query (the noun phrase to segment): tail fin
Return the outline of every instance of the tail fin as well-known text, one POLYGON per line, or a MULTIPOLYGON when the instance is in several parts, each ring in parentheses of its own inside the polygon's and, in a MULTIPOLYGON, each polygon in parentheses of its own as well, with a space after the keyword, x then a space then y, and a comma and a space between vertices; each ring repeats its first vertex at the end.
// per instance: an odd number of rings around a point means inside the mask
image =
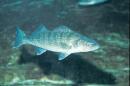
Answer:
POLYGON ((18 27, 17 26, 16 33, 16 37, 14 45, 13 43, 13 48, 15 48, 19 47, 24 44, 25 44, 25 40, 26 36, 24 32, 18 27))

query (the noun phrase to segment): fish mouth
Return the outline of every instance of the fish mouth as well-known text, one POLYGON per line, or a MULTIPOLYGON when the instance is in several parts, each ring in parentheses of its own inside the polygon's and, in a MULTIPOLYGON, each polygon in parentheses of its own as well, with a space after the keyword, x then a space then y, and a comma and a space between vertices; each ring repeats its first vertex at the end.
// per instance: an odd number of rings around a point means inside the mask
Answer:
POLYGON ((100 46, 99 44, 96 44, 95 50, 101 47, 100 46))
POLYGON ((101 47, 100 46, 100 45, 96 43, 95 45, 94 43, 92 50, 96 50, 101 47))

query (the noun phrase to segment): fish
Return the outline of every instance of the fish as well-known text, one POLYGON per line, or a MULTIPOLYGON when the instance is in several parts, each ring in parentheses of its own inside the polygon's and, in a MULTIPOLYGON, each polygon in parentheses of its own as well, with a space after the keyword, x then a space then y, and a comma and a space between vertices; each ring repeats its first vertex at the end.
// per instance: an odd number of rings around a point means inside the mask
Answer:
POLYGON ((13 45, 13 48, 18 48, 23 45, 25 44, 29 44, 34 46, 36 47, 35 49, 36 55, 40 55, 47 51, 47 50, 50 51, 57 52, 59 54, 58 59, 58 60, 62 60, 69 56, 69 55, 73 53, 86 52, 95 50, 99 48, 99 44, 96 41, 85 36, 72 30, 68 27, 63 25, 61 25, 57 27, 52 30, 47 29, 44 25, 40 25, 35 31, 30 34, 30 36, 27 36, 18 26, 16 29, 16 36, 15 41, 13 45))
POLYGON ((78 5, 83 6, 90 6, 100 4, 105 2, 109 0, 79 0, 78 5))

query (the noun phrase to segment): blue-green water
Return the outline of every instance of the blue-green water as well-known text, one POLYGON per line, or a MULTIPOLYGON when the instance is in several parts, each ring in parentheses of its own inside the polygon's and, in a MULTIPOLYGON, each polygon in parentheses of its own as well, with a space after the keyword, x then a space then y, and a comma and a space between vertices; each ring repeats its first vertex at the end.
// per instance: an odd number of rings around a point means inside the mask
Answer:
POLYGON ((128 86, 129 82, 129 22, 129 0, 110 0, 109 2, 91 6, 78 6, 78 0, 0 0, 0 85, 2 86, 6 85, 13 86, 34 86, 32 85, 39 86, 86 86, 93 85, 98 86, 103 85, 114 86, 112 85, 121 86, 128 86), (81 53, 72 54, 62 61, 58 61, 56 53, 48 51, 40 56, 36 56, 34 50, 34 46, 26 45, 21 47, 17 49, 12 49, 12 43, 15 39, 15 34, 17 25, 22 28, 29 36, 40 24, 44 24, 48 28, 51 30, 56 27, 60 25, 65 25, 71 28, 72 30, 84 35, 88 36, 96 40, 100 45, 100 49, 91 52, 81 53))

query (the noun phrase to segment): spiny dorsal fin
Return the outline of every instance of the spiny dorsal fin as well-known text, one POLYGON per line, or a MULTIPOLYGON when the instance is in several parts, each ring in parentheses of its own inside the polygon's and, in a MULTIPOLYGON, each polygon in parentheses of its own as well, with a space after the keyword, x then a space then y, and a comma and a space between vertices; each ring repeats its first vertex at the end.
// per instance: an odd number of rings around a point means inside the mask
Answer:
POLYGON ((66 26, 62 25, 58 27, 53 30, 55 32, 73 32, 71 29, 66 26))
POLYGON ((32 34, 33 35, 38 34, 42 32, 48 31, 48 30, 44 25, 40 25, 32 34))

